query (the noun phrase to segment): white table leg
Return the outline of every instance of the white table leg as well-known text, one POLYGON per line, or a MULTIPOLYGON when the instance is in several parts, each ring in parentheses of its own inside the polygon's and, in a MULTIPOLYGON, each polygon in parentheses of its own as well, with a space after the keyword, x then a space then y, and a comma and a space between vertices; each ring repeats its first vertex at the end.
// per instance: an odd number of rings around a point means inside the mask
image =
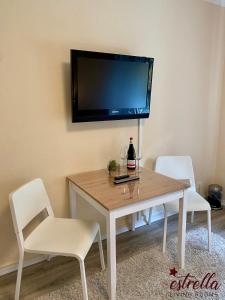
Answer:
POLYGON ((107 218, 107 255, 108 275, 108 289, 109 299, 111 300, 115 300, 116 298, 116 222, 115 217, 111 214, 109 212, 109 216, 107 218))
POLYGON ((178 246, 177 250, 178 254, 178 262, 181 269, 183 269, 185 266, 185 248, 186 230, 186 220, 187 216, 186 207, 187 206, 185 192, 184 190, 184 194, 183 198, 179 199, 179 213, 178 232, 178 246))
POLYGON ((70 206, 70 214, 71 218, 76 218, 76 210, 77 194, 73 187, 73 185, 70 181, 69 184, 69 190, 70 206))

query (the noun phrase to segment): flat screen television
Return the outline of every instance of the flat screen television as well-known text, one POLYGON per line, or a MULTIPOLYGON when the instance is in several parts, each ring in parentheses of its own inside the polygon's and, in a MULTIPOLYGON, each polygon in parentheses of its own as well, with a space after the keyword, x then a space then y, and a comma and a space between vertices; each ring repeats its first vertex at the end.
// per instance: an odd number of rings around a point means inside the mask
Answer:
POLYGON ((81 122, 111 120, 148 118, 150 111, 151 89, 152 81, 153 65, 154 59, 152 58, 126 55, 106 53, 95 52, 76 50, 71 50, 71 79, 72 101, 72 122, 81 122))

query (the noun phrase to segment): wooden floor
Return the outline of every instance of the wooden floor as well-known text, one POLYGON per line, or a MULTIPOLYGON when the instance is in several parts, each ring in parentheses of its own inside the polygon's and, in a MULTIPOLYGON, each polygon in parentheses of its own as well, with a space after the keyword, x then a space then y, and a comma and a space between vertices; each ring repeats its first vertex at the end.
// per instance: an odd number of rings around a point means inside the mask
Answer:
MULTIPOLYGON (((32 299, 36 296, 44 294, 61 286, 69 280, 80 277, 79 265, 75 259, 60 257, 55 257, 50 262, 46 261, 23 269, 21 293, 21 299, 32 299)), ((163 220, 152 223, 152 226, 143 226, 134 232, 128 232, 121 234, 117 237, 117 260, 120 261, 124 259, 128 256, 137 252, 153 243, 162 244, 163 224, 163 220)), ((16 279, 16 272, 0 277, 0 299, 13 299, 16 279)), ((212 231, 221 235, 225 238, 225 210, 212 211, 212 231)), ((86 259, 86 269, 87 275, 92 272, 99 270, 100 266, 98 248, 94 243, 86 259)), ((193 225, 188 222, 187 230, 193 226, 196 227, 206 226, 206 213, 200 212, 195 214, 195 221, 193 225)), ((177 233, 177 216, 169 217, 168 228, 168 237, 174 237, 177 233)), ((106 241, 103 241, 104 252, 106 255, 106 241)), ((188 216, 188 221, 190 220, 190 216, 188 216)))

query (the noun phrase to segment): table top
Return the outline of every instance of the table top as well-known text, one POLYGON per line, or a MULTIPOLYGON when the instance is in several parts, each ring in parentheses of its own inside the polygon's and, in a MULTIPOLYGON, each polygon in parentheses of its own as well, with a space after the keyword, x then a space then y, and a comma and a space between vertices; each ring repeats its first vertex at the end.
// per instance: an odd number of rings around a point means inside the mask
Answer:
MULTIPOLYGON (((166 194, 186 189, 191 186, 185 181, 176 180, 147 169, 142 168, 139 173, 133 171, 127 173, 139 175, 140 179, 120 184, 113 184, 114 176, 110 176, 108 171, 105 169, 94 171, 86 172, 69 176, 66 178, 71 182, 89 195, 105 208, 111 210, 125 206, 130 204, 149 199, 166 194)), ((125 170, 121 172, 123 174, 128 171, 124 169, 125 170)))

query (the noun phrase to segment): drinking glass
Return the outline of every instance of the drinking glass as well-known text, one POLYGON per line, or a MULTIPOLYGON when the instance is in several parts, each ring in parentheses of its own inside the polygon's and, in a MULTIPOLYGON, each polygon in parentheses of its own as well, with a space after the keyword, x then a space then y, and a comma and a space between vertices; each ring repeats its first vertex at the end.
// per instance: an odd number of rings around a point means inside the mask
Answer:
POLYGON ((128 147, 126 146, 124 146, 121 148, 120 157, 122 161, 122 167, 125 168, 127 159, 127 155, 128 147))
POLYGON ((140 173, 141 172, 140 167, 140 162, 142 158, 142 156, 138 156, 136 157, 137 167, 137 172, 140 173))

